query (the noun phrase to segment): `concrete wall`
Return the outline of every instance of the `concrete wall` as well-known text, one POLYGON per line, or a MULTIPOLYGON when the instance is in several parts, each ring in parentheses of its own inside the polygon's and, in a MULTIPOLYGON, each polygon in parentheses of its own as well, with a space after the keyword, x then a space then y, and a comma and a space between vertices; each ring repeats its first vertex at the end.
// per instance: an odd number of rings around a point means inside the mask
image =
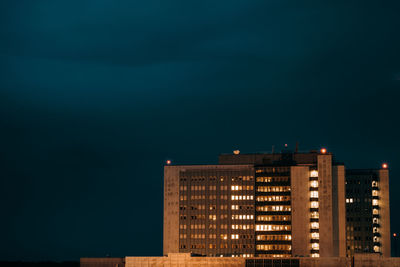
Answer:
POLYGON ((169 253, 175 253, 179 252, 179 172, 180 166, 164 166, 164 214, 163 237, 163 255, 167 255, 169 253))
POLYGON ((378 254, 372 253, 370 254, 355 254, 354 257, 354 267, 400 267, 400 258, 393 258, 381 256, 378 254))
POLYGON ((333 223, 332 204, 333 200, 332 191, 332 155, 328 154, 322 155, 318 155, 318 171, 319 193, 319 221, 320 229, 319 227, 320 243, 320 257, 332 257, 337 255, 334 255, 333 234, 333 223))
POLYGON ((236 258, 204 257, 191 257, 189 253, 171 253, 166 257, 126 257, 126 267, 177 267, 192 267, 213 266, 236 267, 245 267, 245 258, 236 258))
POLYGON ((334 239, 333 237, 334 249, 334 256, 346 257, 346 221, 345 186, 345 168, 342 164, 338 166, 332 166, 333 176, 333 185, 332 189, 333 201, 333 231, 334 239))
POLYGON ((310 209, 309 194, 309 166, 291 166, 291 194, 292 216, 292 256, 308 256, 310 253, 310 220, 309 213, 310 215, 309 207, 310 209))
POLYGON ((343 258, 335 257, 326 257, 324 258, 300 258, 300 267, 351 267, 351 259, 349 258, 341 257, 343 258))
POLYGON ((379 209, 380 217, 381 230, 382 250, 382 255, 385 257, 391 257, 391 242, 390 219, 390 213, 389 190, 389 173, 388 169, 382 169, 378 171, 380 180, 378 186, 380 187, 379 196, 380 197, 379 201, 380 211, 379 209))
MULTIPOLYGON (((125 267, 183 267, 221 266, 228 267, 246 267, 246 258, 214 257, 191 257, 189 253, 171 253, 166 257, 125 257, 125 267)), ((374 254, 356 254, 354 258, 336 257, 312 258, 308 257, 292 258, 290 259, 299 259, 299 267, 383 267, 387 266, 394 267, 400 267, 400 258, 388 258, 374 254), (355 265, 351 265, 353 261, 355 265)), ((250 258, 258 260, 262 258, 250 258)), ((267 258, 272 260, 277 258, 267 258)))
POLYGON ((80 267, 124 267, 125 265, 125 258, 81 258, 80 261, 80 267))

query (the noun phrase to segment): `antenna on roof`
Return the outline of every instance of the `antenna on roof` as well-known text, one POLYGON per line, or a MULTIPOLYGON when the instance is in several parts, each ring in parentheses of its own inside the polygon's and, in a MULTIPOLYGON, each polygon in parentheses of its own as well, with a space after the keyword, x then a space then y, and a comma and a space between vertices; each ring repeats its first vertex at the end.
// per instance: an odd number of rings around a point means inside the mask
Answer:
POLYGON ((274 154, 274 145, 272 145, 272 154, 274 154))
POLYGON ((299 142, 296 142, 295 154, 296 153, 298 153, 299 146, 299 142))

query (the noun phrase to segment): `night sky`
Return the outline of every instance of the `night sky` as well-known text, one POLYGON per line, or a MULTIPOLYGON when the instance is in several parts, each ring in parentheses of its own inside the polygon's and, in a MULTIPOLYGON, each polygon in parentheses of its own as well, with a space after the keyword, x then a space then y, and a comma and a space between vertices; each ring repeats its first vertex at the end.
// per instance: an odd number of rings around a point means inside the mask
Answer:
POLYGON ((199 163, 216 163, 218 154, 238 149, 245 153, 278 150, 287 142, 292 149, 297 141, 301 150, 318 149, 325 146, 350 168, 378 168, 384 162, 388 162, 391 170, 392 232, 400 231, 400 217, 395 207, 399 206, 400 144, 399 107, 400 87, 400 1, 296 1, 274 0, 252 1, 118 1, 92 0, 66 1, 24 1, 2 0, 0 7, 0 260, 76 260, 85 256, 162 255, 163 163, 169 158, 176 164, 199 163))

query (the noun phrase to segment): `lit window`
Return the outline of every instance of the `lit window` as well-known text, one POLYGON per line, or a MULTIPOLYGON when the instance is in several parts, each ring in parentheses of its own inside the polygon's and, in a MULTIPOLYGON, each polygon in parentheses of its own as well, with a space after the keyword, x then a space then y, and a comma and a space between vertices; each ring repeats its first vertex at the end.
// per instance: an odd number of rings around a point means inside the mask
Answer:
POLYGON ((312 170, 310 173, 310 177, 318 177, 318 171, 316 170, 312 170))
POLYGON ((310 193, 310 197, 313 198, 318 198, 318 191, 311 191, 310 193))
POLYGON ((310 184, 310 186, 314 188, 318 187, 318 181, 311 181, 310 184))
POLYGON ((378 205, 378 200, 377 199, 373 199, 372 201, 372 205, 374 205, 374 206, 378 205))
POLYGON ((311 238, 314 239, 319 239, 319 233, 311 233, 311 238))
POLYGON ((313 253, 312 256, 313 257, 319 257, 321 256, 317 253, 313 253))
POLYGON ((316 201, 312 201, 311 204, 311 208, 318 208, 319 207, 319 203, 316 201))
POLYGON ((239 239, 239 235, 237 234, 232 234, 231 237, 231 239, 239 239))
POLYGON ((311 229, 319 229, 319 223, 317 222, 312 222, 311 225, 311 229))
POLYGON ((319 250, 319 243, 312 243, 312 249, 315 250, 319 250))

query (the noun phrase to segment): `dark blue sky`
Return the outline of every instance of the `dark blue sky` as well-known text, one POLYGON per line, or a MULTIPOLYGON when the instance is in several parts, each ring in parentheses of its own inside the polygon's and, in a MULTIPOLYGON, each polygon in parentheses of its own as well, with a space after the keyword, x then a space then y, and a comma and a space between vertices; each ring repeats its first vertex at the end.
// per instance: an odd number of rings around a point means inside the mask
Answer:
POLYGON ((390 1, 130 1, 81 0, 77 1, 6 1, 0 3, 0 260, 65 260, 88 256, 162 255, 163 162, 169 157, 175 163, 216 163, 218 154, 238 149, 244 152, 269 151, 274 144, 277 149, 287 142, 292 148, 297 140, 302 151, 325 146, 350 167, 377 168, 384 161, 391 165, 392 231, 400 231, 400 218, 394 207, 400 204, 399 160, 400 34, 400 1, 390 1))

